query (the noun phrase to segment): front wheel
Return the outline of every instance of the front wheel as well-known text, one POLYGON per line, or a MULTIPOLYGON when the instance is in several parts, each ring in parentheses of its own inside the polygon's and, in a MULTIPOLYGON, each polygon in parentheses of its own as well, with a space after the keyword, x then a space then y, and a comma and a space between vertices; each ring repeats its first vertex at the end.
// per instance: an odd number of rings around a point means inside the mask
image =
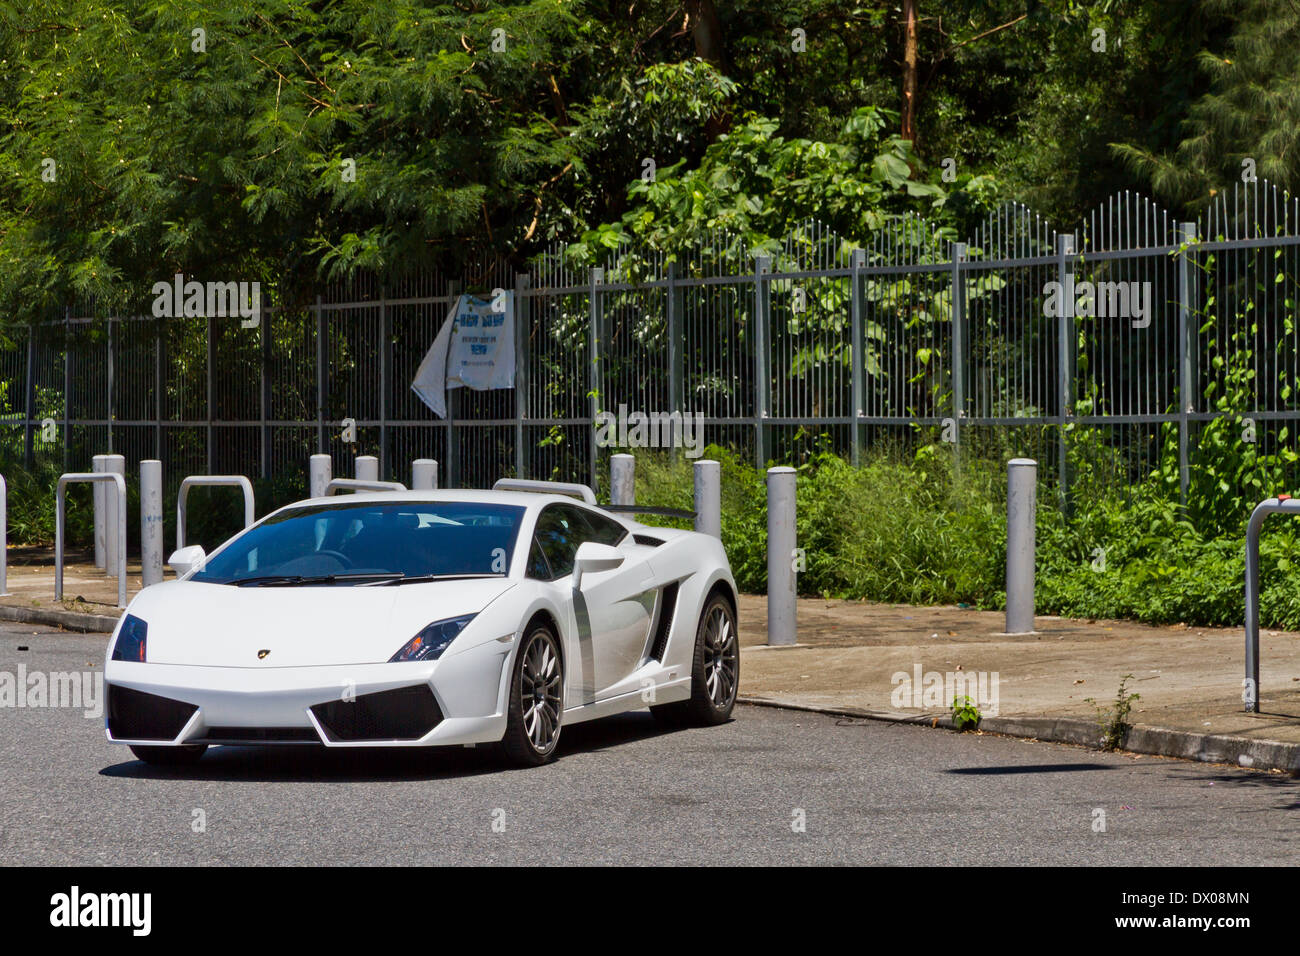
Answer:
POLYGON ((563 672, 557 639, 549 626, 539 625, 528 632, 515 663, 509 702, 507 728, 501 746, 509 761, 522 766, 538 766, 553 759, 561 730, 563 672))
POLYGON ((151 765, 168 766, 186 765, 195 763, 203 756, 207 749, 207 744, 198 744, 175 747, 145 746, 130 745, 130 749, 137 758, 151 765))
POLYGON ((715 593, 706 604, 699 622, 694 652, 690 700, 650 707, 655 718, 669 725, 716 725, 729 720, 738 693, 739 663, 739 646, 735 612, 724 596, 715 593))

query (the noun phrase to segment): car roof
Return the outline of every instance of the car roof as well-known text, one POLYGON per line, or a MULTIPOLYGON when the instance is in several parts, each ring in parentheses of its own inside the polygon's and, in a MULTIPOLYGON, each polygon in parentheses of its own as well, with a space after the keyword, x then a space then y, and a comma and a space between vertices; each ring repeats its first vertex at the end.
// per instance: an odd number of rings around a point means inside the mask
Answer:
POLYGON ((300 500, 284 506, 280 510, 332 504, 400 503, 405 502, 474 502, 488 504, 512 505, 537 510, 549 504, 570 504, 596 510, 612 518, 621 517, 607 512, 598 505, 593 505, 569 495, 536 492, 478 489, 438 489, 434 490, 419 490, 345 493, 300 500))

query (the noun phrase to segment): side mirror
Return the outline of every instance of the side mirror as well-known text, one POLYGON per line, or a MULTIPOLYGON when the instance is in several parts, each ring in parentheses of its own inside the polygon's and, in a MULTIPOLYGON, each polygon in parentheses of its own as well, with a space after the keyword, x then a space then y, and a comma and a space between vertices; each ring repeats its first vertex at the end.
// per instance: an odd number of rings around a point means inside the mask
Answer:
POLYGON ((174 551, 168 560, 169 565, 180 579, 195 569, 203 569, 206 559, 205 549, 199 545, 192 545, 174 551))
POLYGON ((576 553, 573 575, 573 589, 580 589, 584 574, 596 573, 615 569, 623 563, 625 557, 617 548, 589 541, 580 545, 576 553))

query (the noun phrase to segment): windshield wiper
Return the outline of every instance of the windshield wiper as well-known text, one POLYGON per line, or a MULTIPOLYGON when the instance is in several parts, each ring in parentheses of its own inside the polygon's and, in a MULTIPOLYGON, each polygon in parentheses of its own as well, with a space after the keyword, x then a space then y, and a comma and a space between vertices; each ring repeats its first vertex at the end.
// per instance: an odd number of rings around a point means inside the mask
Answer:
POLYGON ((502 578, 506 576, 504 572, 489 572, 487 573, 462 573, 428 574, 396 577, 391 580, 380 582, 379 586, 400 585, 412 583, 421 583, 445 580, 496 578, 502 578))
POLYGON ((402 572, 381 572, 340 573, 314 576, 292 575, 270 575, 238 579, 231 582, 237 586, 293 586, 354 581, 377 581, 388 583, 404 577, 402 572))

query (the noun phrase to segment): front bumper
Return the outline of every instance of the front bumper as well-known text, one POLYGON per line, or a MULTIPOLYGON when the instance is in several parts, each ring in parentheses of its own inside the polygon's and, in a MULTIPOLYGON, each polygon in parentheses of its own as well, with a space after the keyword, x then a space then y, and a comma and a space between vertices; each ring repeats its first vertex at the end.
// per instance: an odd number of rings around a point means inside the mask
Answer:
POLYGON ((331 747, 401 747, 475 744, 499 741, 505 733, 505 686, 509 648, 498 643, 491 653, 462 653, 435 662, 307 667, 217 667, 110 661, 105 671, 107 690, 106 735, 109 742, 143 745, 319 743, 331 747))

